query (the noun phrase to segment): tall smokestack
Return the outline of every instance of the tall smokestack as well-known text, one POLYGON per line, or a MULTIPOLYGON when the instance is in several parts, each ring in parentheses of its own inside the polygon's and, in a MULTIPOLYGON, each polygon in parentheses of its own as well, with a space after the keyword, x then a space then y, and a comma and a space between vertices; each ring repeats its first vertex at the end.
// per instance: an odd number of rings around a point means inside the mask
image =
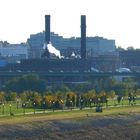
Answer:
POLYGON ((45 15, 45 43, 48 44, 50 43, 50 15, 45 15))
POLYGON ((50 42, 50 15, 45 15, 45 45, 44 43, 45 47, 45 50, 41 57, 45 58, 43 57, 47 58, 50 58, 50 54, 48 50, 47 46, 50 42))
POLYGON ((86 58, 86 16, 85 15, 81 15, 81 58, 84 59, 86 58))

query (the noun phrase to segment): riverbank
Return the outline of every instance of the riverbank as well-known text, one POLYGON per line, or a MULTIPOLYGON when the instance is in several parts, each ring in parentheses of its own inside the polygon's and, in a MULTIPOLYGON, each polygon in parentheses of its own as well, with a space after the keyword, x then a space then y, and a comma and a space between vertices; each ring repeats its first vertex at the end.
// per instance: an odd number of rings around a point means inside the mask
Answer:
POLYGON ((2 118, 0 121, 0 139, 9 140, 16 140, 14 139, 23 140, 47 140, 45 139, 52 140, 93 140, 91 139, 98 140, 113 140, 111 139, 120 140, 126 140, 124 139, 131 140, 139 140, 140 138, 140 108, 138 107, 125 107, 123 108, 110 109, 106 109, 101 113, 96 113, 92 110, 75 111, 63 112, 53 112, 49 114, 43 114, 45 115, 39 114, 26 116, 2 118))

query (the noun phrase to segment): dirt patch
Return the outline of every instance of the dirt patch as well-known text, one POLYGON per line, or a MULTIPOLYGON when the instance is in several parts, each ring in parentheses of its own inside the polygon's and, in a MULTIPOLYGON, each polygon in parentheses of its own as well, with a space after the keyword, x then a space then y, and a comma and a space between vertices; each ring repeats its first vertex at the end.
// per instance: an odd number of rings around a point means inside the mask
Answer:
POLYGON ((32 122, 23 124, 3 125, 0 126, 0 139, 3 140, 33 140, 31 139, 38 140, 114 140, 139 140, 140 138, 140 124, 139 122, 140 118, 140 114, 133 114, 129 115, 125 115, 109 116, 104 116, 97 118, 89 117, 85 118, 69 119, 65 120, 45 121, 32 122))

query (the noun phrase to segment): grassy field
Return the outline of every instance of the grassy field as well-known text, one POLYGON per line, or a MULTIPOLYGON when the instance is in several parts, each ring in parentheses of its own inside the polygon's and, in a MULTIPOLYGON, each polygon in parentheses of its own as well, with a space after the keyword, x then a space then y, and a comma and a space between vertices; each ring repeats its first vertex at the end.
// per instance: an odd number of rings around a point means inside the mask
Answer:
MULTIPOLYGON (((24 112, 24 110, 21 106, 20 104, 17 108, 17 104, 13 102, 9 102, 7 103, 3 104, 5 105, 1 104, 0 107, 0 115, 9 115, 10 113, 10 109, 11 111, 11 113, 18 114, 23 114, 24 112)), ((32 108, 26 108, 25 111, 28 112, 32 112, 35 110, 32 108)))
POLYGON ((77 118, 94 117, 104 116, 113 115, 120 115, 124 114, 126 115, 132 113, 140 113, 140 107, 138 106, 129 106, 125 107, 109 108, 104 108, 102 113, 97 113, 96 114, 95 109, 78 110, 67 111, 51 112, 35 114, 21 115, 13 116, 9 116, 1 117, 0 120, 0 125, 9 124, 21 123, 30 122, 41 121, 46 120, 50 121, 51 120, 57 120, 68 119, 77 118))
POLYGON ((101 113, 96 113, 94 108, 90 109, 76 110, 54 111, 44 113, 28 114, 27 115, 3 116, 0 117, 0 139, 9 140, 13 140, 17 139, 22 140, 47 140, 45 139, 52 140, 89 140, 103 140, 113 140, 111 139, 120 140, 139 140, 140 136, 139 131, 140 133, 140 106, 118 106, 116 107, 110 107, 106 108, 106 106, 101 113))
MULTIPOLYGON (((31 108, 22 108, 22 107, 21 103, 17 104, 17 102, 8 102, 3 105, 2 103, 0 106, 0 116, 7 116, 11 114, 9 113, 13 113, 15 115, 20 115, 29 114, 27 113, 32 114, 30 113, 34 114, 35 111, 35 113, 38 112, 44 112, 44 109, 39 109, 35 108, 37 109, 31 108)), ((115 106, 113 107, 124 106, 129 105, 129 101, 126 99, 125 99, 118 104, 117 100, 113 100, 109 99, 108 104, 109 108, 111 105, 111 107, 115 106)), ((140 100, 136 100, 135 104, 138 105, 140 105, 140 100)), ((51 111, 53 110, 47 110, 46 108, 46 112, 51 111)), ((106 104, 103 104, 104 107, 106 107, 106 104)), ((92 106, 94 106, 93 103, 92 106)))

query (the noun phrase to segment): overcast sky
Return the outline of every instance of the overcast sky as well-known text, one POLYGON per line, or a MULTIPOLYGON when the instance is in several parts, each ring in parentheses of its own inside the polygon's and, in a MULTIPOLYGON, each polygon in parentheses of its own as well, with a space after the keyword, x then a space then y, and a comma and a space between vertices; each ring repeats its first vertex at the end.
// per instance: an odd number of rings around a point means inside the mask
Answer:
POLYGON ((101 36, 105 38, 112 39, 116 39, 116 46, 121 46, 125 48, 129 46, 133 46, 136 48, 140 48, 140 0, 0 0, 0 40, 6 40, 11 43, 15 43, 26 42, 27 38, 32 34, 40 32, 44 30, 44 20, 45 22, 44 14, 51 14, 51 30, 65 37, 80 36, 80 15, 85 14, 87 17, 87 36, 101 36))

